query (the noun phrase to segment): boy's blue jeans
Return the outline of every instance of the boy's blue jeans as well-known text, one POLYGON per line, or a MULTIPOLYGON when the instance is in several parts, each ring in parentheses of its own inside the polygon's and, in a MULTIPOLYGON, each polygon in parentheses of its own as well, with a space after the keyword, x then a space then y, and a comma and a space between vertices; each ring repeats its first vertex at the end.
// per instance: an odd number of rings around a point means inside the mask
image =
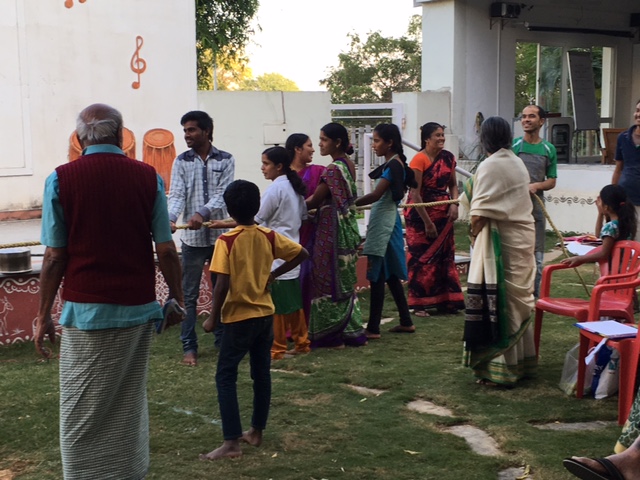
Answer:
POLYGON ((271 386, 270 367, 271 359, 270 352, 273 341, 273 316, 269 316, 256 318, 225 324, 223 331, 217 367, 216 382, 222 424, 223 436, 225 440, 233 440, 241 437, 243 432, 241 424, 237 393, 237 386, 238 364, 248 352, 250 357, 250 371, 253 382, 253 414, 251 422, 252 427, 261 430, 265 429, 268 417, 271 397, 271 386))
MULTIPOLYGON (((192 352, 197 353, 198 349, 198 342, 196 330, 197 310, 197 304, 200 292, 200 284, 205 262, 210 262, 213 254, 214 247, 193 247, 182 243, 181 247, 182 265, 182 283, 184 295, 186 314, 185 320, 181 323, 181 337, 184 353, 192 352)), ((216 346, 218 345, 222 327, 218 320, 218 326, 214 332, 216 340, 215 341, 216 346)), ((211 272, 211 279, 212 289, 215 285, 216 275, 211 272)))

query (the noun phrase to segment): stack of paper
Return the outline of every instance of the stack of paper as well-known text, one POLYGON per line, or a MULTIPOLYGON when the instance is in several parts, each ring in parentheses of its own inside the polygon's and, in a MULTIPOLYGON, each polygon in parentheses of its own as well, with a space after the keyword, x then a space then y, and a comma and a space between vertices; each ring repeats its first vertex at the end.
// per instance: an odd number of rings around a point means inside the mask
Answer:
POLYGON ((602 336, 606 338, 616 338, 635 337, 638 332, 637 328, 628 324, 623 324, 613 320, 602 321, 580 322, 574 325, 585 330, 602 336))

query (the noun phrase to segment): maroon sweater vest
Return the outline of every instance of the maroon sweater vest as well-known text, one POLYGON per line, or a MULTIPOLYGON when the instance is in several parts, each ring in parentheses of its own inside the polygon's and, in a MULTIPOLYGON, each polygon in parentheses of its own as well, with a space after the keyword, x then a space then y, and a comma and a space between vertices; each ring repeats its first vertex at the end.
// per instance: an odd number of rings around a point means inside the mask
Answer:
POLYGON ((81 303, 100 303, 124 305, 142 305, 155 300, 155 267, 151 231, 153 206, 156 198, 157 182, 155 170, 150 166, 122 155, 107 153, 99 153, 81 157, 77 160, 57 168, 60 202, 62 206, 68 235, 68 263, 64 277, 63 299, 81 303))

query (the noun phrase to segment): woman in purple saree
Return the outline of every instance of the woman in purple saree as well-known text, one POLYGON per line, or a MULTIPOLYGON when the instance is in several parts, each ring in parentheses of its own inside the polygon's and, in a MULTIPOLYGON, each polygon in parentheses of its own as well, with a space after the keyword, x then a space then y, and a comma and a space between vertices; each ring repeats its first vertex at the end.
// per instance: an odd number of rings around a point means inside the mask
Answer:
MULTIPOLYGON (((294 133, 288 137, 285 146, 292 159, 291 168, 298 173, 306 187, 308 197, 313 195, 326 169, 324 166, 311 164, 314 151, 310 137, 302 133, 294 133)), ((311 275, 312 271, 313 245, 315 240, 316 224, 313 220, 304 222, 300 230, 300 243, 310 254, 309 258, 301 264, 300 283, 302 291, 303 307, 307 324, 309 324, 309 317, 311 305, 312 294, 311 275)))

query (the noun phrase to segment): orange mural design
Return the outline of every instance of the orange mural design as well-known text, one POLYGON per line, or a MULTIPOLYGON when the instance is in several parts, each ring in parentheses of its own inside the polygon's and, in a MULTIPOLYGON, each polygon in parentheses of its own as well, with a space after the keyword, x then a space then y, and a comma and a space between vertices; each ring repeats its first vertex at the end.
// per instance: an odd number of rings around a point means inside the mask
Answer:
POLYGON ((140 88, 140 76, 146 69, 146 61, 139 56, 140 50, 144 42, 142 36, 136 36, 136 49, 131 59, 130 63, 132 71, 137 74, 137 81, 132 82, 132 88, 136 89, 140 88))
MULTIPOLYGON (((136 148, 135 137, 132 131, 123 126, 123 150, 126 156, 133 159, 136 159, 136 148)), ((69 162, 77 160, 82 154, 82 148, 75 130, 74 130, 69 138, 69 145, 68 158, 69 162)))
MULTIPOLYGON (((74 4, 73 0, 65 0, 64 4, 66 8, 71 8, 75 5, 74 4)), ((79 0, 79 3, 84 3, 87 1, 85 0, 79 0)))
POLYGON ((143 138, 143 162, 154 167, 159 175, 163 178, 166 191, 169 190, 173 160, 175 159, 176 153, 173 134, 167 130, 158 128, 147 131, 143 138))

